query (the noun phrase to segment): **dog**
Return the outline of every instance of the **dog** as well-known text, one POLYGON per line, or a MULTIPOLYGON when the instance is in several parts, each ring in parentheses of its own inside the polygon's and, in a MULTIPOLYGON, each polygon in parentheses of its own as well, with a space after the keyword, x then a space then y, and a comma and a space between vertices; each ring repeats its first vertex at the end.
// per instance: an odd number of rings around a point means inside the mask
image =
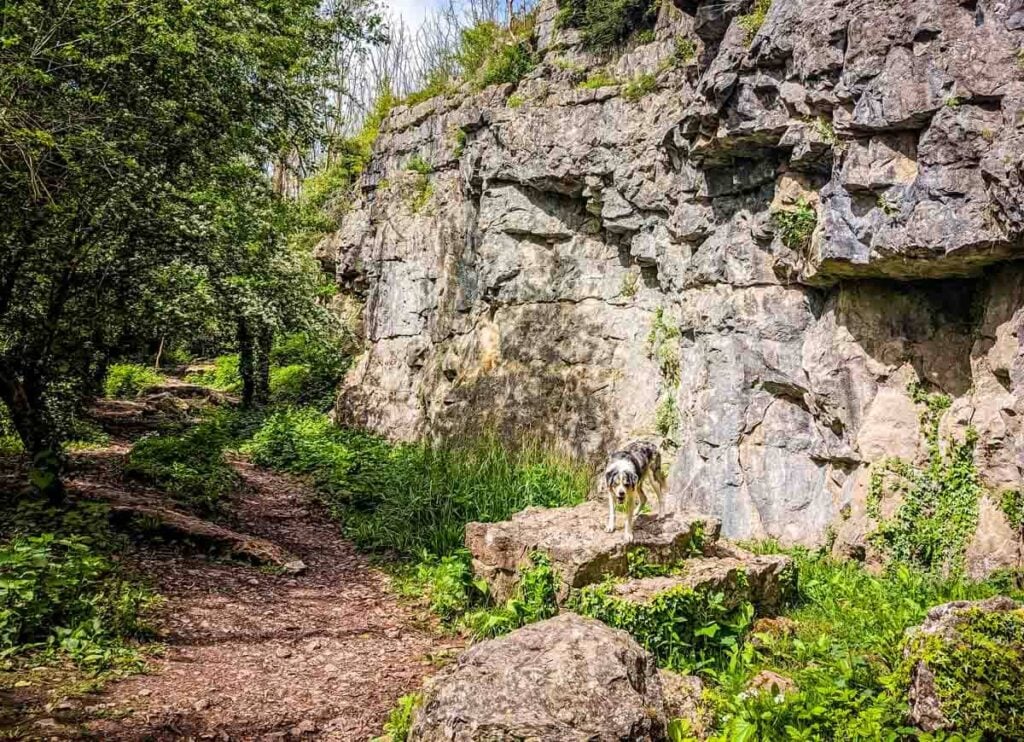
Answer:
POLYGON ((609 533, 614 532, 616 504, 624 504, 626 513, 625 528, 625 537, 627 542, 633 542, 633 521, 647 502, 644 484, 651 483, 657 495, 657 513, 661 515, 664 497, 665 482, 660 451, 658 445, 652 442, 641 440, 630 443, 621 450, 611 454, 604 474, 608 495, 608 520, 605 530, 609 533))

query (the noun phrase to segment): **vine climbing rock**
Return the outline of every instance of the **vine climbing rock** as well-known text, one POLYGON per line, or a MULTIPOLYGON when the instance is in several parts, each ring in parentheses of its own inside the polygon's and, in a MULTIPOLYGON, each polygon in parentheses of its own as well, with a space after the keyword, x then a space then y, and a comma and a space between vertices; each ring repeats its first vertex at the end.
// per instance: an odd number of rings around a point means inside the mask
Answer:
POLYGON ((1024 688, 1021 683, 1021 668, 1024 664, 1024 605, 1004 596, 996 596, 982 601, 956 601, 931 608, 923 625, 907 631, 904 655, 909 674, 910 720, 925 731, 950 730, 983 732, 988 739, 1024 739, 1024 688))
POLYGON ((554 618, 519 629, 504 637, 480 643, 467 651, 427 683, 408 738, 414 742, 444 742, 484 739, 527 739, 539 742, 594 742, 620 740, 666 740, 668 714, 699 705, 679 701, 679 682, 674 683, 668 698, 653 657, 624 632, 569 612, 554 618))
POLYGON ((572 588, 579 588, 608 576, 622 576, 627 573, 629 550, 643 548, 649 560, 658 563, 668 563, 685 559, 718 539, 720 522, 712 517, 674 512, 662 516, 641 515, 636 520, 634 541, 627 544, 621 527, 611 534, 604 531, 606 512, 604 503, 590 501, 575 507, 561 508, 529 508, 513 516, 510 520, 496 523, 469 523, 466 528, 466 545, 472 555, 474 571, 488 583, 491 595, 497 600, 505 600, 513 594, 522 570, 530 565, 530 555, 538 551, 549 559, 558 577, 556 592, 559 603, 563 602, 572 588))

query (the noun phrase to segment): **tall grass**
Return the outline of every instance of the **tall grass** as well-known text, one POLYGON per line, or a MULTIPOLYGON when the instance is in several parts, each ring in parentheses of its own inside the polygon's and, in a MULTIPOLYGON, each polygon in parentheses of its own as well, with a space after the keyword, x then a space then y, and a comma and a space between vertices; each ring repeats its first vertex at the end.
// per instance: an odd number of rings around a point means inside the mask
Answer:
POLYGON ((411 556, 427 553, 438 556, 452 554, 462 546, 465 524, 472 521, 495 521, 505 519, 527 506, 556 506, 577 504, 585 499, 590 483, 589 472, 581 463, 553 452, 530 438, 510 448, 493 436, 438 444, 421 443, 392 445, 378 435, 334 427, 325 415, 309 410, 285 410, 272 415, 244 448, 256 464, 311 476, 324 503, 342 524, 345 534, 363 548, 411 556))

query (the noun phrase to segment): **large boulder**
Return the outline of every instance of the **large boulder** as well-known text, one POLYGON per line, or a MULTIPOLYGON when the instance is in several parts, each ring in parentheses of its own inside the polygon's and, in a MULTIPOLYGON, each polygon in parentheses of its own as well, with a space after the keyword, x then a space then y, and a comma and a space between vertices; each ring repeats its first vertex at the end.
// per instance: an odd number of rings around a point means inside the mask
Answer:
MULTIPOLYGON (((409 739, 418 742, 456 742, 472 740, 529 740, 539 742, 589 742, 667 739, 666 700, 662 680, 652 657, 624 632, 569 612, 519 629, 504 637, 477 644, 426 683, 422 703, 415 715, 409 739)), ((699 706, 682 698, 682 682, 674 683, 668 712, 699 706)))
POLYGON ((612 533, 604 532, 606 512, 604 503, 592 501, 570 508, 530 508, 515 515, 509 520, 497 523, 469 523, 466 528, 466 545, 472 555, 474 571, 489 583, 491 595, 500 602, 512 595, 523 570, 531 564, 530 555, 538 551, 549 559, 558 577, 556 591, 559 602, 564 601, 570 590, 596 582, 608 575, 623 576, 627 573, 629 551, 641 548, 645 550, 647 560, 656 563, 672 563, 683 559, 718 539, 720 522, 713 518, 674 512, 660 516, 640 515, 635 522, 634 542, 627 542, 621 528, 612 533))
POLYGON ((904 652, 909 672, 910 717, 913 723, 926 731, 949 730, 980 732, 990 739, 1024 739, 1024 674, 1024 606, 1006 597, 998 596, 982 601, 961 601, 944 604, 931 609, 922 625, 908 631, 904 652))

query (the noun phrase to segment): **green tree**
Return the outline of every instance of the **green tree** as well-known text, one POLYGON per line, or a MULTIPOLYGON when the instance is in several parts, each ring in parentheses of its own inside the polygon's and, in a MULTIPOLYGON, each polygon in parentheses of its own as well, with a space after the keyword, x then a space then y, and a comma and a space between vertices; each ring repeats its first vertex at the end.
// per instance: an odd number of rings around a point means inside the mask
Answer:
POLYGON ((338 39, 358 37, 367 16, 354 17, 345 10, 324 14, 318 0, 196 0, 92 0, 81 2, 22 0, 0 6, 0 239, 0 396, 32 461, 34 485, 60 497, 60 450, 68 410, 98 386, 109 358, 119 349, 166 332, 181 280, 169 280, 168 270, 210 286, 214 298, 219 280, 228 273, 212 237, 218 212, 203 201, 203 194, 219 189, 225 173, 243 169, 257 180, 264 164, 281 161, 281 152, 306 152, 318 133, 323 84, 338 39))

